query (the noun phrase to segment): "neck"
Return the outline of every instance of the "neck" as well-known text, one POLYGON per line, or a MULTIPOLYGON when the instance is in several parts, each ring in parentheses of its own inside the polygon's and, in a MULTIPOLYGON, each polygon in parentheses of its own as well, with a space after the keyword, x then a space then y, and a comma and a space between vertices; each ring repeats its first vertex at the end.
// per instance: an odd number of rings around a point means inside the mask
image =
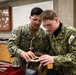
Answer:
POLYGON ((60 24, 60 22, 58 22, 57 25, 57 29, 56 30, 59 28, 60 24))
POLYGON ((31 26, 33 25, 30 25, 30 31, 32 36, 35 36, 38 30, 39 29, 35 29, 31 26))
POLYGON ((61 30, 62 24, 63 23, 59 23, 59 25, 57 29, 57 30, 54 31, 54 34, 56 38, 61 30))

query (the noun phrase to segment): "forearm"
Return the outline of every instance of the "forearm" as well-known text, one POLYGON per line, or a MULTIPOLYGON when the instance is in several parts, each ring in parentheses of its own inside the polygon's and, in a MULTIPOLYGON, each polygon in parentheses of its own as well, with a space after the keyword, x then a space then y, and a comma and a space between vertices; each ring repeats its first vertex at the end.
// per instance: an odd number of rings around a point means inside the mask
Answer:
POLYGON ((15 37, 12 36, 8 41, 8 49, 10 53, 11 57, 15 57, 20 55, 20 53, 24 50, 20 49, 19 44, 21 42, 18 41, 19 39, 15 37))
POLYGON ((22 35, 21 31, 20 27, 16 29, 12 32, 11 36, 8 41, 8 49, 10 53, 11 56, 14 57, 21 55, 19 54, 24 50, 20 49, 19 44, 20 46, 21 33, 22 35))
POLYGON ((76 65, 76 36, 71 35, 68 41, 68 47, 66 48, 67 50, 66 49, 67 52, 63 55, 53 56, 55 61, 55 65, 58 65, 67 66, 65 67, 69 66, 76 65))
POLYGON ((76 64, 76 59, 75 61, 76 57, 73 53, 68 53, 64 55, 53 56, 54 60, 54 66, 59 66, 59 65, 68 67, 68 66, 72 66, 73 63, 74 65, 74 61, 76 64), (70 65, 70 64, 71 64, 72 65, 70 65))
POLYGON ((12 45, 12 41, 11 43, 8 43, 8 49, 10 53, 11 57, 21 56, 20 55, 20 53, 24 50, 21 49, 17 46, 13 44, 12 45))

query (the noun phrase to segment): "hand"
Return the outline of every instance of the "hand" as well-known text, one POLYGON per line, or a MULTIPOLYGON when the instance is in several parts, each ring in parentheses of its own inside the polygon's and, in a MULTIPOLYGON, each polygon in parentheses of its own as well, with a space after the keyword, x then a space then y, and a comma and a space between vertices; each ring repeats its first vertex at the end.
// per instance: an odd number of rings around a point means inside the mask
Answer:
POLYGON ((31 60, 32 59, 36 58, 35 54, 31 51, 25 52, 23 52, 25 51, 21 52, 20 56, 24 58, 26 61, 27 62, 31 60))
POLYGON ((39 60, 42 65, 43 63, 43 66, 45 66, 49 64, 53 64, 54 62, 54 58, 52 56, 48 55, 41 55, 43 56, 39 57, 39 60))

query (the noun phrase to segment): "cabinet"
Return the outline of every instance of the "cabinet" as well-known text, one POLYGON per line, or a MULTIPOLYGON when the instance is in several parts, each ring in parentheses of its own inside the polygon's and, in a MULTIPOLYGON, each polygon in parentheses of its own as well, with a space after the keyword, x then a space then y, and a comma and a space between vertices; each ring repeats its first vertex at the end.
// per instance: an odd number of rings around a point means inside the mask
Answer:
POLYGON ((7 47, 7 44, 0 44, 0 60, 8 62, 13 62, 14 58, 11 58, 7 47))

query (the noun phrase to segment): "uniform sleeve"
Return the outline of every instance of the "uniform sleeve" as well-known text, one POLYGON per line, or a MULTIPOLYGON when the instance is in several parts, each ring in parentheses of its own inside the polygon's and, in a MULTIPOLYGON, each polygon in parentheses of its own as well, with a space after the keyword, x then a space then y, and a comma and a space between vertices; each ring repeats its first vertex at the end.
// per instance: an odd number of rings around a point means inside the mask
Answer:
POLYGON ((50 52, 51 52, 51 56, 52 54, 52 52, 51 51, 53 50, 50 51, 51 47, 50 45, 50 41, 48 36, 47 33, 43 39, 44 47, 44 52, 43 50, 44 54, 50 54, 50 52))
POLYGON ((71 35, 68 40, 68 52, 64 55, 53 56, 54 58, 54 63, 55 61, 54 66, 59 66, 59 65, 67 67, 74 66, 76 66, 76 35, 71 35))
POLYGON ((11 57, 14 57, 19 55, 23 50, 22 50, 19 48, 21 36, 21 33, 22 31, 20 27, 16 28, 18 29, 13 30, 13 31, 10 38, 9 37, 8 44, 8 49, 10 53, 11 57))

